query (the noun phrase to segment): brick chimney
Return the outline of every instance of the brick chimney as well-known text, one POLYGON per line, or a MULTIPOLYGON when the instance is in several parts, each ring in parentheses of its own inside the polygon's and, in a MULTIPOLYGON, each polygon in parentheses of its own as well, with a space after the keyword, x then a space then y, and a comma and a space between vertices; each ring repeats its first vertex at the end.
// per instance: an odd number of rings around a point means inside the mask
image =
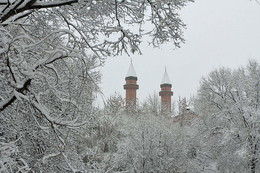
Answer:
POLYGON ((132 60, 127 74, 125 78, 126 84, 125 83, 124 88, 126 91, 126 99, 125 97, 126 104, 126 108, 129 112, 129 110, 134 110, 136 108, 136 104, 137 100, 136 95, 137 90, 139 87, 139 85, 137 85, 137 76, 133 66, 132 62, 132 60))
POLYGON ((171 97, 173 96, 173 92, 171 91, 172 85, 169 79, 166 68, 165 69, 164 75, 160 86, 161 88, 161 92, 160 90, 159 94, 161 97, 161 112, 164 114, 170 113, 171 111, 171 97))

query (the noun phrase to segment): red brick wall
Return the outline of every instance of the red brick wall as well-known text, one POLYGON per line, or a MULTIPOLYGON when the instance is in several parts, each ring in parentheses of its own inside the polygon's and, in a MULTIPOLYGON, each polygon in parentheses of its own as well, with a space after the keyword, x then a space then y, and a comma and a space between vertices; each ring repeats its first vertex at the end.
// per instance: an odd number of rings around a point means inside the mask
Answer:
POLYGON ((161 111, 164 113, 171 112, 171 98, 173 94, 173 92, 171 90, 171 86, 167 85, 168 86, 161 86, 161 92, 160 90, 159 94, 161 97, 161 111))
POLYGON ((136 96, 137 90, 139 87, 136 83, 136 80, 131 79, 127 79, 129 80, 126 80, 126 85, 125 83, 124 88, 126 91, 126 105, 127 109, 129 107, 135 107, 136 105, 136 100, 137 100, 136 96))
POLYGON ((126 80, 126 84, 136 84, 136 80, 133 80, 129 79, 131 80, 126 80))

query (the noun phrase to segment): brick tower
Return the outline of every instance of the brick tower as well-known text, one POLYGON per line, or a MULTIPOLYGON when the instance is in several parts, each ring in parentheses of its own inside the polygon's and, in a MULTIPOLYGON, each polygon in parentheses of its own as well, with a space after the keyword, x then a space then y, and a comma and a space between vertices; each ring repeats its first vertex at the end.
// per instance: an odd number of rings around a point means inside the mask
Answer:
POLYGON ((136 107, 136 103, 137 99, 136 96, 136 92, 139 87, 137 84, 137 76, 133 66, 132 62, 132 60, 127 74, 125 78, 126 84, 125 83, 124 88, 126 91, 126 109, 129 110, 134 110, 136 107))
POLYGON ((161 109, 162 113, 166 114, 171 112, 171 98, 173 94, 172 90, 171 92, 172 85, 169 79, 166 68, 165 69, 164 75, 160 86, 161 88, 161 92, 160 90, 159 94, 161 97, 161 109))

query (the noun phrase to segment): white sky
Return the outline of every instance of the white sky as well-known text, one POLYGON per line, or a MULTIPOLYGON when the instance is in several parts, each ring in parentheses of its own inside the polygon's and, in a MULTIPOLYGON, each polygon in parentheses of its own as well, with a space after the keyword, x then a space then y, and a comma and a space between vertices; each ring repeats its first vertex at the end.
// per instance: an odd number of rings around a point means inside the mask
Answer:
MULTIPOLYGON (((158 93, 160 90, 160 85, 164 72, 164 67, 167 67, 168 74, 173 86, 172 89, 174 93, 173 100, 177 100, 179 96, 186 97, 196 94, 202 76, 206 76, 210 71, 222 66, 233 68, 246 65, 249 59, 257 59, 260 63, 260 6, 253 0, 197 0, 196 2, 188 4, 181 12, 181 17, 188 28, 184 32, 184 36, 186 43, 181 45, 181 49, 173 50, 172 44, 162 45, 160 49, 156 49, 146 46, 141 47, 143 55, 136 55, 108 58, 104 67, 101 71, 103 75, 101 89, 106 98, 116 92, 125 96, 125 90, 122 88, 125 83, 125 76, 130 64, 130 58, 132 58, 135 70, 138 77, 139 90, 137 92, 138 100, 142 102, 149 94, 158 93)), ((98 101, 101 105, 99 97, 98 101)))

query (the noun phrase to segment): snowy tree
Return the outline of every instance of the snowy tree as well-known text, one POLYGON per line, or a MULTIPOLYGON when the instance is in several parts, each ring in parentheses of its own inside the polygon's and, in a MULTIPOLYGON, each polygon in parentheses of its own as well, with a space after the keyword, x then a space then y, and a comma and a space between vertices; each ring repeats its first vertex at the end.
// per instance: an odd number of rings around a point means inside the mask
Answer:
POLYGON ((171 172, 175 172, 179 171, 182 164, 180 160, 181 154, 177 152, 178 148, 178 142, 176 133, 172 133, 174 129, 171 121, 167 121, 164 117, 151 114, 137 114, 130 116, 126 115, 122 115, 120 120, 121 124, 119 129, 122 135, 117 145, 117 152, 113 156, 111 160, 113 166, 111 169, 115 172, 135 172, 139 173, 146 172, 161 172, 166 173, 171 172))
POLYGON ((161 105, 160 99, 159 98, 158 93, 154 92, 153 94, 148 96, 142 105, 143 112, 147 114, 158 115, 162 114, 161 113, 160 109, 161 105))
POLYGON ((106 114, 113 115, 117 115, 115 114, 122 112, 120 111, 124 110, 124 101, 123 97, 119 94, 117 93, 115 93, 109 97, 106 101, 105 104, 105 109, 104 107, 105 113, 106 114))
POLYGON ((179 123, 174 123, 172 117, 164 116, 159 116, 151 113, 150 111, 146 112, 138 112, 130 116, 126 113, 122 113, 115 119, 117 126, 114 132, 117 136, 116 149, 110 153, 109 161, 107 163, 107 170, 114 172, 134 172, 138 173, 149 172, 175 173, 180 172, 202 172, 204 165, 198 158, 203 158, 203 154, 200 151, 200 142, 191 136, 197 133, 195 125, 180 128, 179 123))
POLYGON ((82 136, 82 140, 78 148, 79 152, 82 157, 85 167, 88 172, 107 172, 112 168, 111 161, 112 156, 117 150, 117 144, 119 140, 120 136, 118 129, 118 123, 117 119, 119 115, 96 114, 97 120, 86 128, 82 136))
POLYGON ((259 133, 260 128, 259 109, 260 89, 259 85, 260 81, 260 65, 255 61, 253 60, 249 62, 247 67, 236 70, 232 70, 225 68, 221 68, 210 73, 208 77, 202 80, 197 100, 195 102, 196 111, 200 113, 204 122, 201 129, 199 140, 204 140, 206 144, 204 151, 209 159, 214 160, 217 164, 218 169, 222 172, 242 172, 255 173, 260 169, 258 164, 260 151, 259 152, 260 138, 259 133))
POLYGON ((178 113, 179 115, 184 114, 188 112, 190 108, 189 109, 189 104, 186 98, 184 97, 185 98, 180 98, 179 96, 178 105, 178 113))

